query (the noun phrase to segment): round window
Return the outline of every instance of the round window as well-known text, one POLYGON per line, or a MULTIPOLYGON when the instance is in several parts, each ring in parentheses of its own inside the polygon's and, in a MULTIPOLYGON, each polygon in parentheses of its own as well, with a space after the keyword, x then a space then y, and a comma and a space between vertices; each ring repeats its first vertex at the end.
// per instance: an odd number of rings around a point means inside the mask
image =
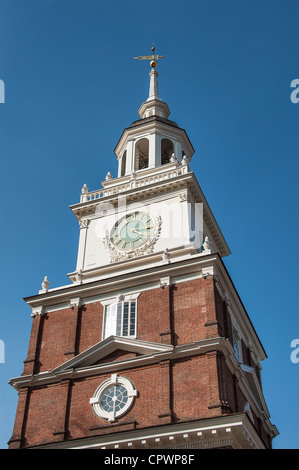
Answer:
POLYGON ((115 421, 117 417, 121 416, 133 405, 134 399, 137 395, 137 391, 133 386, 129 379, 117 376, 117 374, 113 374, 110 379, 103 382, 96 390, 94 396, 90 399, 90 403, 93 407, 94 412, 99 416, 110 421, 115 421))

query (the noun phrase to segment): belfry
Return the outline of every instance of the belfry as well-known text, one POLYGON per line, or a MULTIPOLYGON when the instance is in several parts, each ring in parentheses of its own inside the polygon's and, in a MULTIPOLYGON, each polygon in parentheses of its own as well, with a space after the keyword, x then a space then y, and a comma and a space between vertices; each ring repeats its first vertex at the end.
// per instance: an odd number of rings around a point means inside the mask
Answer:
POLYGON ((32 327, 28 351, 22 375, 11 379, 10 383, 19 394, 14 428, 8 448, 61 449, 189 449, 216 448, 243 449, 269 449, 278 431, 271 421, 262 389, 261 364, 266 354, 223 261, 230 254, 230 250, 191 167, 194 150, 185 130, 169 118, 169 106, 159 97, 157 63, 160 58, 152 48, 153 55, 137 57, 150 61, 149 95, 139 108, 139 118, 123 131, 114 150, 118 163, 117 177, 107 174, 100 189, 90 190, 84 183, 79 201, 69 207, 78 221, 79 240, 76 268, 68 274, 69 284, 52 289, 46 277, 39 292, 24 299, 31 310, 32 327))

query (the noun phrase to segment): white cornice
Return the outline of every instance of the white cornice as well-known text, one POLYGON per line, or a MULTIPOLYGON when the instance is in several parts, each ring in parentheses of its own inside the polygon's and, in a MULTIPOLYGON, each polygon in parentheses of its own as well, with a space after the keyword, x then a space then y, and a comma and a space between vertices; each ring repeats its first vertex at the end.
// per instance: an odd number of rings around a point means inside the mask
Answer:
MULTIPOLYGON (((39 449, 143 449, 184 449, 188 450, 213 448, 230 447, 236 449, 265 449, 265 445, 259 436, 256 430, 249 419, 246 413, 237 413, 219 417, 158 426, 104 435, 72 440, 33 447, 39 449)), ((153 456, 152 464, 155 462, 155 457, 153 456)), ((185 459, 187 464, 188 452, 185 459)))
MULTIPOLYGON (((140 264, 139 269, 134 271, 132 260, 127 261, 128 267, 132 265, 132 270, 123 274, 119 270, 113 273, 113 269, 106 271, 103 267, 101 277, 95 281, 91 281, 80 284, 70 284, 66 286, 55 289, 50 289, 45 293, 40 294, 28 297, 24 299, 29 306, 33 308, 41 305, 48 306, 68 302, 70 298, 76 297, 80 297, 83 304, 85 298, 108 292, 119 291, 134 286, 137 290, 139 285, 143 285, 149 283, 159 282, 161 277, 169 276, 173 279, 179 276, 192 273, 197 273, 201 278, 201 271, 203 267, 214 265, 220 257, 216 254, 212 254, 204 256, 199 254, 194 255, 183 259, 173 263, 162 262, 158 265, 148 267, 142 269, 143 258, 137 259, 140 264)), ((125 263, 121 263, 114 263, 115 268, 125 263)), ((112 264, 108 267, 113 268, 112 264)))

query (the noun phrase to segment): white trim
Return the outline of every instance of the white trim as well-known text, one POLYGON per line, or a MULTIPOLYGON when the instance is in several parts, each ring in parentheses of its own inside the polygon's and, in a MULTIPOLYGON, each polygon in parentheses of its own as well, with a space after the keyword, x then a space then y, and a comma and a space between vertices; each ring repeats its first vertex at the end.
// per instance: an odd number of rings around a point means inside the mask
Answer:
POLYGON ((107 323, 108 307, 116 306, 116 310, 115 327, 115 331, 111 332, 112 336, 117 334, 117 324, 116 324, 119 306, 121 304, 121 320, 120 335, 121 337, 136 338, 137 336, 138 305, 137 299, 141 293, 133 293, 135 294, 125 295, 120 294, 115 297, 105 301, 101 302, 104 307, 103 313, 102 332, 102 340, 110 336, 106 334, 107 323), (124 312, 125 303, 129 303, 128 322, 128 334, 124 336, 123 332, 124 312), (132 302, 136 303, 135 304, 135 309, 134 334, 131 334, 131 322, 132 306, 132 302))
POLYGON ((211 418, 194 421, 140 429, 109 435, 98 436, 37 446, 34 448, 47 449, 113 449, 117 448, 124 449, 132 448, 141 449, 149 448, 154 449, 185 449, 196 449, 213 448, 229 446, 235 449, 265 449, 265 446, 245 412, 237 414, 225 415, 215 418, 211 418))
MULTIPOLYGON (((97 299, 104 306, 105 306, 124 301, 137 300, 141 293, 139 288, 138 292, 128 293, 127 294, 123 293, 118 293, 115 295, 108 297, 103 300, 97 299)), ((85 303, 87 303, 86 300, 85 303)))
POLYGON ((236 323, 232 317, 232 331, 233 345, 234 353, 236 358, 239 363, 243 363, 243 358, 242 347, 240 331, 237 324, 236 323))
POLYGON ((102 418, 106 419, 110 422, 114 422, 118 418, 122 416, 133 406, 135 397, 137 396, 137 391, 134 386, 132 382, 127 378, 122 376, 118 376, 118 374, 112 374, 110 378, 101 383, 96 390, 93 396, 90 400, 94 413, 98 416, 102 418), (109 388, 115 385, 122 385, 127 391, 127 401, 121 409, 119 410, 106 411, 101 405, 101 398, 104 392, 109 388))
MULTIPOLYGON (((161 353, 172 352, 174 347, 169 345, 138 340, 121 336, 110 336, 85 351, 70 359, 53 370, 55 374, 72 369, 78 369, 93 367, 93 364, 118 349, 121 349, 130 352, 135 352, 142 355, 141 357, 147 357, 161 353)), ((124 362, 129 363, 134 362, 134 359, 139 359, 138 358, 132 358, 124 362)), ((95 369, 102 366, 96 365, 95 369)))

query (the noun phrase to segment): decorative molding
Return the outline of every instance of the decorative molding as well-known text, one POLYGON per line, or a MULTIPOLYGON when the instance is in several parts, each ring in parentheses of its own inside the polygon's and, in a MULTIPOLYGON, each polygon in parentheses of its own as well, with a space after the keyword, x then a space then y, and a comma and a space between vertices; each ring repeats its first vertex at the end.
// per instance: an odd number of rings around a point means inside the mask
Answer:
POLYGON ((33 318, 39 315, 43 315, 44 311, 44 307, 43 306, 39 306, 32 309, 31 317, 33 318))
POLYGON ((82 270, 82 269, 78 270, 76 272, 76 282, 80 284, 82 284, 82 281, 84 276, 82 270))
POLYGON ((204 242, 202 246, 203 248, 202 253, 205 254, 209 254, 214 253, 214 250, 212 242, 211 243, 208 236, 206 236, 204 242))
POLYGON ((186 193, 183 193, 179 194, 180 203, 181 202, 189 201, 188 200, 188 194, 186 193))
POLYGON ((205 268, 202 268, 202 277, 205 278, 209 277, 210 276, 214 276, 215 272, 215 268, 213 266, 209 266, 205 268))
POLYGON ((39 294, 48 292, 49 284, 48 278, 46 275, 41 285, 42 287, 42 288, 39 292, 39 294))
POLYGON ((160 279, 160 286, 162 289, 166 287, 171 285, 171 279, 168 275, 168 277, 164 277, 160 279))
POLYGON ((167 248, 166 248, 164 252, 162 254, 162 260, 164 261, 168 261, 166 262, 170 263, 170 254, 167 248))
POLYGON ((189 160, 185 154, 182 159, 181 164, 183 166, 188 166, 189 164, 189 160))
MULTIPOLYGON (((89 437, 84 439, 75 439, 64 442, 57 442, 40 446, 37 448, 44 449, 73 449, 111 449, 144 449, 148 448, 165 449, 179 449, 186 450, 187 454, 189 449, 229 448, 234 449, 266 449, 265 444, 261 439, 246 412, 242 413, 226 415, 188 422, 180 423, 170 423, 161 427, 161 425, 145 429, 125 429, 117 434, 117 440, 115 432, 111 435, 104 434, 89 437)), ((125 421, 124 425, 132 423, 131 426, 135 423, 125 421)), ((188 463, 188 454, 186 458, 186 463, 188 463)), ((109 426, 116 426, 113 423, 109 426)), ((154 456, 152 462, 154 464, 154 456)))
POLYGON ((42 289, 44 290, 48 290, 49 284, 48 278, 46 275, 42 284, 42 289))
POLYGON ((78 308, 80 305, 81 300, 80 297, 75 297, 77 298, 71 298, 69 304, 69 308, 71 309, 78 308))
POLYGON ((79 218, 79 225, 80 229, 87 228, 89 224, 90 220, 86 218, 85 219, 81 218, 80 220, 79 218))
POLYGON ((100 300, 100 302, 104 307, 112 304, 124 301, 137 300, 141 293, 140 291, 136 292, 127 294, 123 294, 121 293, 115 296, 109 297, 104 300, 100 300))
POLYGON ((224 299, 223 299, 227 307, 230 307, 231 305, 230 299, 228 294, 225 292, 224 295, 224 299))

